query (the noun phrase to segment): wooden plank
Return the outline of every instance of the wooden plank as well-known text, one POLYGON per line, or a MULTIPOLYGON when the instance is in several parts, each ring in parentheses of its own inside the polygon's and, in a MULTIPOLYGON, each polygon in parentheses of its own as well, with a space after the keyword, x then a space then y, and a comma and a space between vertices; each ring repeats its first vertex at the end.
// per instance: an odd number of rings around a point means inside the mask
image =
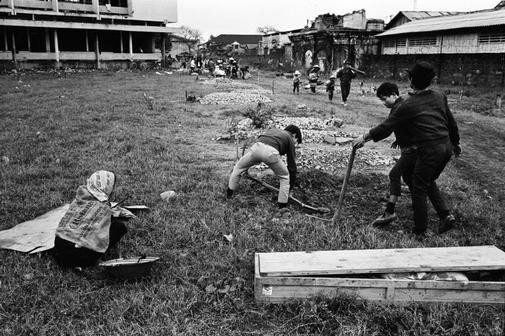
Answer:
POLYGON ((302 252, 289 252, 259 253, 260 267, 259 273, 263 276, 290 276, 313 275, 356 274, 381 273, 417 272, 458 271, 481 270, 500 270, 505 269, 505 253, 494 246, 473 246, 469 247, 448 247, 426 248, 394 249, 354 250, 302 252))
POLYGON ((295 299, 307 299, 316 296, 322 296, 330 298, 343 294, 355 296, 360 300, 378 301, 382 302, 399 304, 417 302, 471 303, 494 304, 505 305, 505 284, 503 284, 502 289, 498 291, 491 291, 483 289, 468 290, 454 289, 436 289, 432 288, 420 289, 413 288, 413 289, 406 288, 398 289, 392 286, 388 287, 364 287, 357 286, 351 287, 329 286, 325 287, 313 286, 291 286, 286 284, 282 285, 274 285, 263 283, 259 279, 259 285, 255 287, 256 300, 259 302, 286 302, 295 299))

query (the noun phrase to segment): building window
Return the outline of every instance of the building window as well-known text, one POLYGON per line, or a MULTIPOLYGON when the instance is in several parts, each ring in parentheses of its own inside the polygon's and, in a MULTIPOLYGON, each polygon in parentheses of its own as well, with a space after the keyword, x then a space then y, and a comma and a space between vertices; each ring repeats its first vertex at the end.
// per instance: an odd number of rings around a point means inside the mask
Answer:
POLYGON ((406 39, 402 39, 400 40, 396 40, 396 46, 399 47, 405 47, 406 45, 406 39))
POLYGON ((424 37, 420 38, 410 38, 409 41, 409 46, 432 46, 437 44, 437 38, 435 37, 424 37))
POLYGON ((393 40, 384 40, 383 45, 386 48, 395 48, 396 44, 395 42, 397 41, 393 40))
POLYGON ((501 43, 505 43, 505 33, 491 33, 489 34, 479 34, 478 42, 481 44, 501 43))

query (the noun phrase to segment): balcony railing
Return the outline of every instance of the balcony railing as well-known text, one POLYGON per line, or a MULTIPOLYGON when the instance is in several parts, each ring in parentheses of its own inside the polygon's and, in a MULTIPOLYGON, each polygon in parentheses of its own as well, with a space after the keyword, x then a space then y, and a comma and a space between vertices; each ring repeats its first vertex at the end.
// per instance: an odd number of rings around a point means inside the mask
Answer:
POLYGON ((97 0, 98 5, 93 3, 93 0, 58 0, 57 6, 50 0, 0 0, 0 7, 5 7, 10 8, 14 13, 16 9, 33 10, 44 10, 49 11, 56 10, 59 12, 92 13, 98 14, 96 7, 98 7, 98 12, 102 15, 119 15, 124 16, 129 15, 129 11, 127 5, 121 1, 112 2, 114 5, 109 5, 110 2, 102 0, 97 0))

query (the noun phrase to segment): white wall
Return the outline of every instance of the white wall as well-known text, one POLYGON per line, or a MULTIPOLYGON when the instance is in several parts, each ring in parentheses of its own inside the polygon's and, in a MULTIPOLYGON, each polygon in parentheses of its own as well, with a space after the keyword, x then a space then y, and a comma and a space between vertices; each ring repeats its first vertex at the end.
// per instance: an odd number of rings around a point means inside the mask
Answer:
POLYGON ((129 0, 131 3, 130 9, 133 11, 131 15, 133 19, 145 20, 164 21, 170 22, 174 23, 177 22, 177 0, 129 0))
MULTIPOLYGON (((505 53, 505 43, 492 43, 486 44, 478 42, 478 33, 472 33, 468 34, 460 34, 437 36, 437 45, 427 46, 411 46, 408 42, 406 46, 398 47, 385 47, 383 44, 382 53, 391 55, 394 54, 437 54, 441 53, 446 54, 489 53, 505 53)), ((406 38, 402 37, 403 41, 406 38)))
POLYGON ((365 10, 360 10, 343 16, 343 27, 349 28, 360 29, 366 29, 366 22, 367 22, 365 10))

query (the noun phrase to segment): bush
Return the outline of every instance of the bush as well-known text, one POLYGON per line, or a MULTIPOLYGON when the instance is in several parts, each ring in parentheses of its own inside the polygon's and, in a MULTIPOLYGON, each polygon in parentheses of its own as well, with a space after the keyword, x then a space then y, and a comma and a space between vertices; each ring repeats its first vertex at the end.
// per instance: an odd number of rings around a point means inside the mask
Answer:
POLYGON ((266 105, 260 102, 255 108, 248 108, 243 114, 243 116, 251 119, 253 127, 258 129, 262 128, 266 128, 273 120, 274 108, 265 106, 266 105))

